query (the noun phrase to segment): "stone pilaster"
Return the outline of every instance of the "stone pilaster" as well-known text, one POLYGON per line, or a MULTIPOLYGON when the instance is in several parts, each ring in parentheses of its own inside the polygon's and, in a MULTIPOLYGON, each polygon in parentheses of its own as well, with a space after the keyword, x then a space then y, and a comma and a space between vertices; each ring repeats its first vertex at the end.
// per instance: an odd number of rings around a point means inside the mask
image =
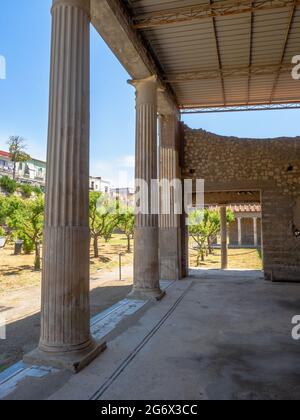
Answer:
MULTIPOLYGON (((146 79, 130 82, 136 89, 136 182, 143 181, 149 190, 141 194, 141 200, 147 200, 147 214, 138 213, 136 216, 134 239, 134 286, 131 295, 135 297, 160 299, 163 295, 159 282, 159 259, 158 255, 159 241, 158 214, 151 214, 152 204, 158 200, 151 192, 151 180, 157 180, 157 88, 157 78, 154 76, 146 79)), ((141 207, 145 207, 143 202, 141 207)))
POLYGON ((43 253, 41 336, 38 350, 26 356, 25 360, 69 369, 76 372, 86 365, 105 348, 105 344, 96 343, 92 338, 90 332, 89 280, 89 245, 90 241, 89 228, 89 97, 90 89, 89 75, 90 47, 90 0, 54 0, 52 11, 52 43, 48 145, 47 162, 46 201, 43 253))
MULTIPOLYGON (((159 218, 160 236, 160 278, 163 280, 177 280, 182 278, 181 255, 181 218, 176 209, 176 205, 175 200, 179 201, 180 197, 176 197, 178 187, 182 188, 181 181, 181 174, 179 162, 178 141, 178 137, 179 123, 177 114, 160 116, 160 161, 161 213, 159 218)), ((183 203, 181 198, 179 204, 183 203)))
POLYGON ((228 267, 228 249, 227 228, 227 210, 226 206, 222 206, 220 209, 221 227, 221 266, 222 270, 226 270, 228 267))

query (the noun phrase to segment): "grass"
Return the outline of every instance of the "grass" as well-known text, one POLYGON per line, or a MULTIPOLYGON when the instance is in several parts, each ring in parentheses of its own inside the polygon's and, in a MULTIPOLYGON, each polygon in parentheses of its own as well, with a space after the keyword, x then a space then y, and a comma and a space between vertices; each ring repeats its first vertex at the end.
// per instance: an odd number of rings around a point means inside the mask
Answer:
MULTIPOLYGON (((12 290, 39 285, 41 281, 41 272, 37 272, 33 270, 34 258, 34 254, 26 255, 22 254, 17 256, 13 255, 13 244, 8 244, 4 249, 0 249, 0 293, 3 293, 12 290)), ((99 241, 99 251, 100 257, 96 259, 93 256, 93 250, 91 246, 91 258, 90 263, 91 271, 91 275, 94 275, 101 270, 111 271, 118 267, 119 263, 119 254, 122 253, 122 266, 132 264, 133 260, 133 254, 127 254, 127 239, 122 235, 117 234, 113 236, 110 242, 99 241)))
MULTIPOLYGON (((229 249, 228 252, 229 269, 245 269, 262 270, 262 261, 259 255, 259 251, 256 249, 247 249, 242 248, 240 249, 229 249)), ((216 249, 213 254, 205 258, 205 262, 200 264, 200 268, 211 269, 219 269, 221 266, 221 249, 216 249)), ((190 267, 196 267, 196 262, 197 252, 191 248, 190 252, 190 267)))

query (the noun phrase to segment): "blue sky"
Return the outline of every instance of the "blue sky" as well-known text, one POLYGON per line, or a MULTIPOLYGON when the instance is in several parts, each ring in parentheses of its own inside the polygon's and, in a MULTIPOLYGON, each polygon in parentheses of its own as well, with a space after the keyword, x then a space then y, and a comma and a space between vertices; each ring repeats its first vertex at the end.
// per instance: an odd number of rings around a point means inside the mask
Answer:
MULTIPOLYGON (((18 134, 26 138, 29 152, 32 156, 42 159, 46 158, 50 41, 51 18, 50 13, 51 0, 16 0, 2 3, 0 17, 0 54, 6 58, 7 74, 6 80, 0 80, 0 149, 6 149, 6 142, 9 136, 18 134)), ((104 177, 121 186, 132 182, 133 169, 135 117, 133 88, 126 83, 129 76, 116 59, 96 32, 92 28, 91 36, 91 175, 104 177), (121 172, 122 181, 118 181, 117 172, 121 172)), ((260 138, 282 136, 295 136, 300 134, 299 124, 300 110, 287 111, 233 113, 185 116, 183 120, 193 128, 202 128, 220 134, 260 138)))

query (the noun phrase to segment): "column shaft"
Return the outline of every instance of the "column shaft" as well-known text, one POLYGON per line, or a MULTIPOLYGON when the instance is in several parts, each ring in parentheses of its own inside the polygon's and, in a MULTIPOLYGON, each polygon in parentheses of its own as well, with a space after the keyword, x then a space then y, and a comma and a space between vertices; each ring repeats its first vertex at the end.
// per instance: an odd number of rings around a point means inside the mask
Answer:
POLYGON ((177 144, 178 132, 178 118, 175 113, 174 115, 160 116, 160 167, 161 207, 161 214, 159 219, 160 235, 160 243, 159 247, 160 253, 160 278, 163 280, 177 280, 182 278, 181 255, 181 218, 180 214, 176 214, 176 205, 181 204, 182 200, 180 192, 182 188, 177 144))
POLYGON ((228 250, 227 229, 227 210, 226 206, 222 206, 220 209, 221 227, 221 268, 224 270, 228 268, 228 250))
POLYGON ((148 200, 148 210, 147 214, 136 214, 134 241, 134 284, 132 296, 160 299, 163 295, 159 282, 159 259, 158 255, 159 243, 158 214, 151 214, 152 205, 157 199, 151 192, 151 180, 157 180, 157 84, 156 77, 150 77, 150 78, 138 81, 131 82, 136 88, 136 181, 140 180, 144 181, 148 188, 147 194, 142 195, 142 200, 148 200))
POLYGON ((242 246, 242 218, 240 217, 237 219, 238 223, 238 245, 241 246, 242 246))
POLYGON ((38 351, 30 356, 45 363, 65 367, 78 371, 105 348, 92 340, 90 332, 89 277, 89 116, 89 96, 90 86, 89 77, 90 31, 89 0, 54 0, 52 12, 52 42, 49 121, 47 162, 46 205, 43 252, 41 337, 38 351))
POLYGON ((253 220, 254 236, 254 246, 257 247, 258 245, 258 230, 257 221, 257 217, 254 217, 253 220))

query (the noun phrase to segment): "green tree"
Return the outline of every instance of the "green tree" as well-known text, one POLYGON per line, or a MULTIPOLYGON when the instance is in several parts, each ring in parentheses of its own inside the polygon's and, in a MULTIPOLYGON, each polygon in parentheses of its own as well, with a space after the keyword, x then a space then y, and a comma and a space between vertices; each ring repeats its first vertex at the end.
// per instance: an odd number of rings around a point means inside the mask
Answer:
POLYGON ((14 213, 23 207, 23 200, 16 196, 12 196, 6 197, 0 196, 0 226, 5 230, 6 234, 8 240, 12 240, 16 235, 16 229, 13 225, 12 221, 14 217, 14 213))
POLYGON ((30 156, 25 152, 26 146, 25 139, 19 136, 11 136, 8 141, 9 150, 10 158, 13 163, 13 178, 15 181, 16 177, 16 169, 17 163, 24 162, 30 160, 30 156))
POLYGON ((104 193, 91 192, 90 195, 89 216, 90 222, 90 229, 91 237, 93 241, 94 257, 97 258, 99 257, 99 238, 104 238, 107 242, 111 237, 113 232, 117 226, 119 222, 120 214, 118 210, 117 202, 110 200, 104 193))
POLYGON ((44 201, 43 197, 36 197, 38 198, 25 200, 18 198, 19 204, 15 208, 8 216, 8 226, 16 232, 18 239, 23 239, 27 250, 34 249, 35 252, 34 269, 39 271, 41 267, 40 248, 42 238, 44 214, 44 201))
POLYGON ((200 261, 204 261, 207 243, 208 233, 204 220, 204 215, 205 211, 200 210, 196 210, 191 212, 189 216, 189 232, 191 236, 197 245, 197 266, 200 266, 200 261))
POLYGON ((122 211, 121 212, 118 226, 122 232, 123 232, 127 239, 127 252, 131 254, 131 239, 133 239, 134 233, 135 221, 135 217, 134 210, 131 208, 127 208, 122 211))
POLYGON ((1 196, 0 194, 0 227, 4 228, 3 227, 5 226, 6 216, 6 202, 4 196, 1 196))
MULTIPOLYGON (((197 245, 197 266, 199 266, 201 261, 203 262, 208 252, 212 252, 212 239, 220 232, 221 228, 221 222, 220 215, 219 211, 205 209, 203 210, 196 210, 192 212, 189 217, 189 232, 192 237, 197 245)), ((232 223, 235 219, 233 212, 229 209, 227 211, 227 223, 232 223)))

